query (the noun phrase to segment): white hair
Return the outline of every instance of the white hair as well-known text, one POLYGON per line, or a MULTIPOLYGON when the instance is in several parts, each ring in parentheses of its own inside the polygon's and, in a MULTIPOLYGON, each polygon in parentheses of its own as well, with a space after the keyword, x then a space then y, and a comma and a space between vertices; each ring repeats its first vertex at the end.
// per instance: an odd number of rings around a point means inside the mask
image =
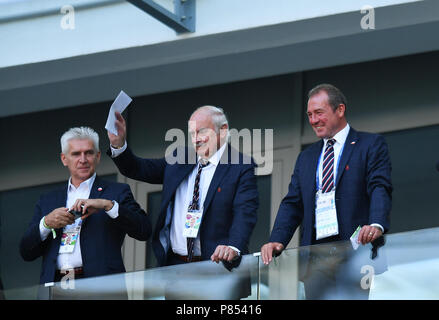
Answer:
POLYGON ((95 151, 99 152, 99 136, 92 128, 88 127, 75 127, 70 129, 62 135, 60 140, 61 144, 61 150, 64 154, 68 153, 69 149, 69 144, 68 142, 73 139, 87 139, 92 141, 94 146, 95 151))
POLYGON ((227 125, 227 131, 226 140, 227 142, 230 138, 229 127, 228 121, 223 109, 222 108, 208 105, 204 106, 202 106, 197 108, 192 114, 190 118, 192 118, 192 115, 196 113, 198 111, 207 111, 212 120, 213 124, 214 124, 216 133, 219 134, 220 130, 223 125, 227 125))

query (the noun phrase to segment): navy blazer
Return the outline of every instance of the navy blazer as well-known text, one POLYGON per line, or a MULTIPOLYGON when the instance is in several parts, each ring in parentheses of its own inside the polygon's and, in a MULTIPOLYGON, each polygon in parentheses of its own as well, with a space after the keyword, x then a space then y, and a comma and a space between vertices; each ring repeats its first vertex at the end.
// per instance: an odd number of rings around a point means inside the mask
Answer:
MULTIPOLYGON (((391 176, 391 165, 386 142, 381 135, 356 131, 351 127, 339 162, 336 180, 336 190, 335 197, 340 241, 349 239, 357 227, 374 223, 380 224, 387 232, 390 226, 391 195, 392 191, 391 176)), ((316 173, 319 159, 323 146, 323 140, 320 140, 307 148, 299 154, 291 180, 288 193, 281 202, 269 242, 280 242, 286 247, 298 226, 302 224, 302 229, 300 245, 304 246, 314 244, 313 233, 315 217, 316 173)))
MULTIPOLYGON (((84 277, 92 277, 125 272, 121 252, 121 248, 126 234, 138 240, 145 241, 150 237, 152 230, 150 218, 134 199, 129 186, 127 184, 108 182, 96 177, 90 193, 89 199, 99 198, 118 201, 119 207, 119 216, 113 220, 104 210, 91 215, 83 220, 80 237, 80 242, 84 277)), ((20 253, 24 260, 31 261, 41 256, 43 257, 40 279, 41 284, 54 281, 60 242, 63 229, 56 229, 56 236, 54 240, 51 232, 45 241, 41 241, 39 226, 41 218, 57 208, 66 206, 67 194, 67 182, 65 187, 41 196, 36 206, 32 220, 20 243, 20 253)))
MULTIPOLYGON (((207 193, 204 204, 204 211, 200 228, 200 240, 202 260, 209 260, 218 245, 229 245, 238 248, 242 254, 247 254, 249 240, 257 219, 258 197, 254 162, 228 145, 216 169, 207 193)), ((152 244, 159 266, 165 265, 168 252, 170 248, 170 228, 172 217, 172 209, 176 191, 181 182, 189 176, 196 164, 189 164, 188 159, 196 159, 194 152, 187 148, 178 149, 173 152, 174 157, 179 152, 184 152, 185 157, 183 163, 170 164, 169 159, 145 159, 135 156, 129 148, 113 160, 122 174, 130 178, 154 184, 163 184, 162 198, 159 216, 154 230, 152 244)))

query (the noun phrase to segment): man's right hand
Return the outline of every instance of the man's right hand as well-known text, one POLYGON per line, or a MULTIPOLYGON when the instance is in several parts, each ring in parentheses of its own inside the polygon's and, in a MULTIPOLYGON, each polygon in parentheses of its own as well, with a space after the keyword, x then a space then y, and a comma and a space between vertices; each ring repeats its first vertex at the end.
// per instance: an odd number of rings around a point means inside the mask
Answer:
POLYGON ((117 130, 118 134, 119 135, 115 135, 108 131, 107 131, 111 146, 115 148, 120 148, 124 146, 126 138, 126 123, 123 117, 119 112, 115 112, 116 119, 115 126, 117 130))
POLYGON ((45 216, 44 221, 47 226, 53 229, 55 229, 62 228, 75 222, 75 218, 73 214, 69 213, 69 209, 67 208, 62 207, 60 208, 54 209, 52 212, 45 216))
POLYGON ((276 242, 270 242, 262 246, 261 251, 261 255, 264 265, 268 265, 272 260, 273 255, 276 255, 281 253, 284 249, 284 245, 280 243, 276 242))

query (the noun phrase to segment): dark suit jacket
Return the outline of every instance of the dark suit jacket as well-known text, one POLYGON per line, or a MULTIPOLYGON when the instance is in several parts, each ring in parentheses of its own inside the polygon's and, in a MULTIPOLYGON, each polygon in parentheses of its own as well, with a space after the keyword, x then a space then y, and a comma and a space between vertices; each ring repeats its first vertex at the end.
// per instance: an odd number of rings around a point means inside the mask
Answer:
MULTIPOLYGON (((104 210, 91 215, 83 221, 80 238, 81 253, 82 257, 84 277, 92 277, 116 273, 121 273, 125 271, 121 253, 121 247, 126 234, 138 240, 146 241, 153 231, 149 217, 140 207, 133 197, 130 188, 127 184, 107 182, 96 177, 90 193, 89 199, 98 198, 118 201, 119 207, 119 216, 113 220, 104 210)), ((39 226, 41 218, 57 208, 66 206, 67 192, 67 182, 66 187, 41 196, 36 206, 32 220, 20 243, 20 252, 24 260, 31 261, 41 256, 43 257, 40 283, 54 282, 56 264, 62 232, 62 228, 55 231, 57 235, 55 239, 49 234, 45 241, 41 241, 39 226)))
MULTIPOLYGON (((348 240, 358 226, 375 223, 382 225, 387 232, 390 225, 389 216, 391 208, 391 194, 392 190, 391 177, 391 165, 386 142, 382 136, 375 134, 360 132, 350 128, 339 163, 336 180, 336 190, 335 197, 340 240, 348 240)), ((302 223, 301 246, 313 245, 313 232, 315 217, 316 174, 318 162, 323 146, 323 141, 321 140, 310 146, 299 154, 291 180, 288 193, 281 203, 271 235, 270 242, 280 242, 286 247, 298 226, 302 223)))
MULTIPOLYGON (((200 239, 202 259, 208 260, 218 245, 229 245, 238 248, 242 254, 248 254, 248 242, 257 219, 258 197, 256 178, 254 173, 255 163, 228 145, 212 179, 204 204, 204 211, 200 228, 200 239)), ((184 163, 169 164, 166 158, 158 159, 145 159, 136 157, 129 148, 113 160, 122 174, 130 178, 154 184, 163 184, 161 207, 160 212, 154 232, 152 246, 160 266, 165 265, 168 251, 170 247, 170 231, 173 203, 176 191, 181 182, 190 175, 196 164, 187 164, 189 159, 196 159, 193 152, 191 157, 191 149, 184 148, 174 151, 173 156, 180 152, 184 152, 184 163)))

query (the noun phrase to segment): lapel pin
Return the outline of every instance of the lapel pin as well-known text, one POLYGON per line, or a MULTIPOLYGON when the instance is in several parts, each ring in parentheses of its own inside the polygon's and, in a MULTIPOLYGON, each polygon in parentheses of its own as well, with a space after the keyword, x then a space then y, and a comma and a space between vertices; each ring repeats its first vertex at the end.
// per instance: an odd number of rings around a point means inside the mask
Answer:
POLYGON ((103 190, 102 187, 98 187, 98 189, 97 189, 99 192, 103 190))
POLYGON ((349 165, 346 165, 345 169, 348 170, 349 170, 349 165))
POLYGON ((352 140, 351 145, 353 145, 357 142, 355 141, 353 141, 352 140))
POLYGON ((221 192, 221 187, 218 187, 217 191, 220 192, 221 192))

